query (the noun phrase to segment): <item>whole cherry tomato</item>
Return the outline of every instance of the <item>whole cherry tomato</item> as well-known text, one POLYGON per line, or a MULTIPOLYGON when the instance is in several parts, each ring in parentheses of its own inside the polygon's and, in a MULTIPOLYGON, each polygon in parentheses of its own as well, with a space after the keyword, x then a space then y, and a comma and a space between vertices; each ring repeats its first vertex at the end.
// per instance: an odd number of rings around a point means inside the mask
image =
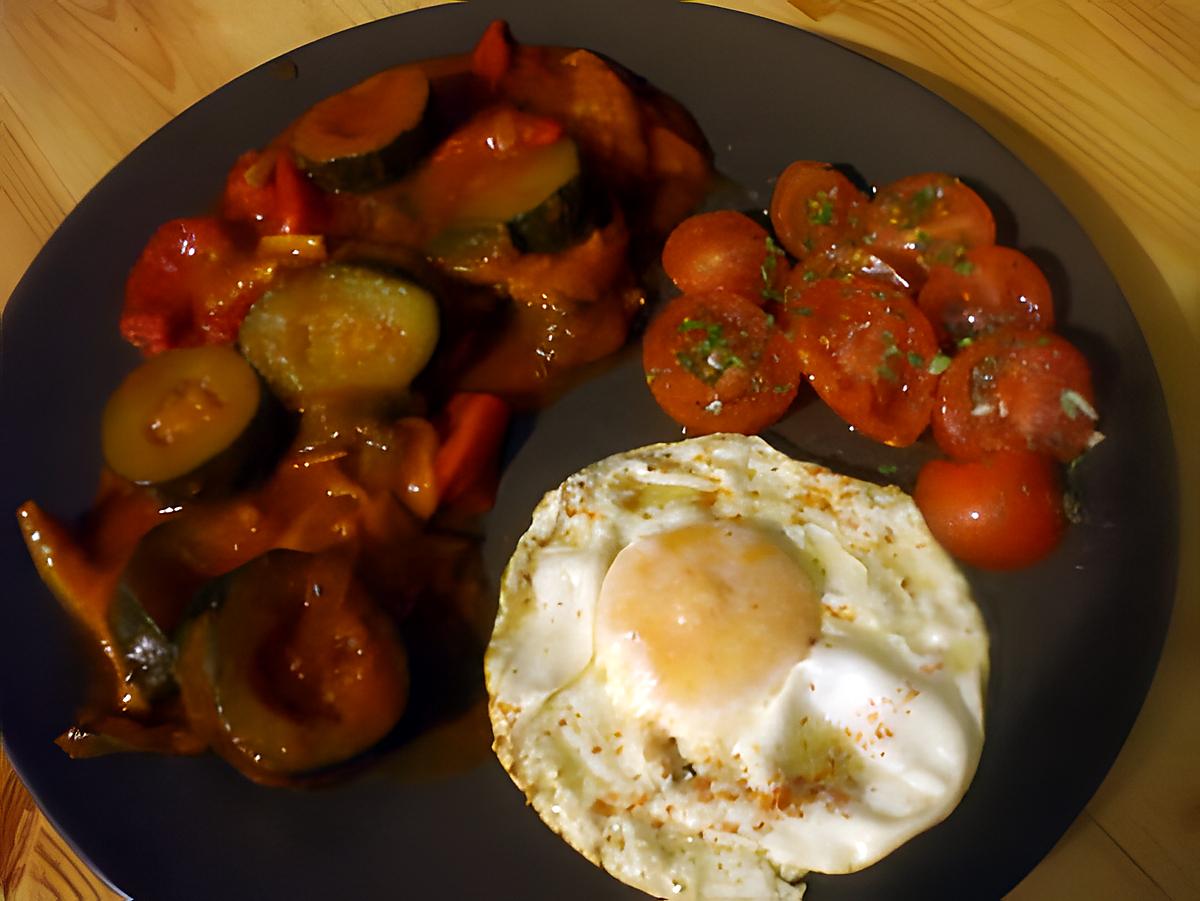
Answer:
POLYGON ((920 470, 913 496, 933 535, 954 557, 983 569, 1006 570, 1029 566, 1048 555, 1059 543, 1066 525, 1058 466, 1047 456, 1025 452, 1000 452, 975 462, 931 461, 920 470))

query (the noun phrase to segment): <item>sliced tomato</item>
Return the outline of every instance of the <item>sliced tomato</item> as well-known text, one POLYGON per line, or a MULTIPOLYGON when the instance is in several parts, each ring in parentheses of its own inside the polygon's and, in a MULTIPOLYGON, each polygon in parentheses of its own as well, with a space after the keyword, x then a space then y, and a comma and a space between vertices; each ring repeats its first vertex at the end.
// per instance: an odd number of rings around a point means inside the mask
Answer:
POLYGON ((798 390, 799 365, 786 337, 775 328, 771 317, 760 309, 753 298, 727 291, 713 291, 676 297, 649 326, 644 339, 643 360, 650 391, 664 411, 692 434, 723 432, 755 433, 778 420, 786 412, 798 390))
POLYGON ((785 328, 791 333, 801 367, 816 392, 839 416, 868 437, 897 447, 913 443, 929 424, 934 398, 937 345, 933 330, 915 303, 905 293, 866 278, 824 279, 809 283, 794 274, 785 297, 785 328))
POLYGON ((1050 288, 1043 273, 1030 258, 1014 249, 993 244, 970 249, 953 264, 936 264, 930 268, 928 278, 918 297, 918 304, 930 320, 941 343, 948 345, 1006 327, 1033 330, 1052 330, 1054 323, 1054 311, 1050 288))
POLYGON ((997 332, 975 341, 958 354, 941 378, 933 421, 933 435, 942 451, 960 460, 974 460, 994 451, 1023 450, 1048 454, 1063 462, 1075 458, 1097 440, 1095 400, 1089 366, 1084 356, 1063 337, 1050 333, 1010 330, 997 332))
POLYGON ((952 264, 968 249, 995 243, 995 223, 991 210, 976 193, 957 178, 943 173, 926 173, 903 178, 879 189, 873 201, 864 212, 864 233, 862 239, 874 253, 891 265, 915 288, 919 288, 929 268, 936 263, 952 264))
POLYGON ((786 256, 774 243, 765 229, 748 217, 735 211, 725 210, 696 215, 684 220, 668 237, 662 253, 662 264, 667 274, 683 293, 696 293, 722 289, 736 291, 759 301, 779 294, 786 282, 789 269, 786 256))
POLYGON ((274 263, 253 260, 236 246, 226 227, 212 216, 168 221, 154 233, 132 270, 126 284, 125 302, 120 323, 122 336, 149 355, 174 347, 231 342, 251 305, 264 292, 274 272, 274 263))
POLYGON ((845 176, 826 162, 798 161, 788 166, 779 177, 773 192, 770 208, 770 218, 778 240, 798 260, 809 254, 823 252, 844 242, 858 232, 863 211, 868 205, 868 198, 845 176))
POLYGON ((1031 565, 1049 554, 1058 544, 1066 527, 1062 488, 1057 465, 1047 456, 1025 452, 1000 452, 976 462, 930 461, 920 471, 913 496, 933 535, 954 557, 984 569, 1009 570, 1031 565))

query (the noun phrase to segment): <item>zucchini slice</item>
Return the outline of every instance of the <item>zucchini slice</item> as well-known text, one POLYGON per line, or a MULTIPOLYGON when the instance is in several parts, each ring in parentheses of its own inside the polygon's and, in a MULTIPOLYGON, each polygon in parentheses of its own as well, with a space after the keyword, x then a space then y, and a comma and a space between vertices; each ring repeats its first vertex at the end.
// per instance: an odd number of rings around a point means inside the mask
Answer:
POLYGON ((564 184, 534 208, 518 214, 506 222, 508 232, 514 246, 523 253, 558 253, 581 241, 596 228, 608 222, 602 198, 597 197, 594 187, 582 173, 564 184))
POLYGON ((231 346, 212 345, 168 350, 149 359, 126 377, 107 402, 102 416, 101 433, 103 454, 111 470, 134 483, 153 486, 167 498, 210 498, 241 489, 268 473, 290 440, 295 427, 250 366, 231 346))
POLYGON ((383 71, 314 105, 296 122, 290 141, 299 166, 308 172, 317 184, 328 191, 366 192, 398 179, 417 162, 430 143, 425 125, 430 91, 428 75, 418 66, 404 66, 383 71))
POLYGON ((114 652, 119 654, 127 670, 127 681, 137 686, 149 700, 157 701, 177 691, 174 673, 176 648, 129 587, 123 583, 116 590, 108 610, 108 618, 114 645, 114 652))
POLYGON ((371 748, 393 729, 407 706, 409 680, 406 655, 390 621, 372 602, 351 571, 351 561, 336 553, 313 555, 277 549, 209 584, 201 593, 208 606, 184 629, 177 671, 187 717, 216 751, 248 775, 265 781, 309 773, 345 761, 371 748))
POLYGON ((316 400, 342 399, 383 400, 400 396, 431 357, 438 340, 438 308, 433 296, 418 284, 393 274, 356 265, 333 264, 298 270, 254 304, 243 323, 238 338, 243 353, 281 399, 292 409, 303 409, 316 400))
POLYGON ((597 226, 604 224, 608 210, 603 198, 599 197, 581 167, 577 146, 573 140, 565 138, 552 144, 532 149, 504 163, 503 172, 465 198, 456 215, 458 229, 474 224, 503 223, 513 244, 520 252, 557 253, 581 241, 597 226))

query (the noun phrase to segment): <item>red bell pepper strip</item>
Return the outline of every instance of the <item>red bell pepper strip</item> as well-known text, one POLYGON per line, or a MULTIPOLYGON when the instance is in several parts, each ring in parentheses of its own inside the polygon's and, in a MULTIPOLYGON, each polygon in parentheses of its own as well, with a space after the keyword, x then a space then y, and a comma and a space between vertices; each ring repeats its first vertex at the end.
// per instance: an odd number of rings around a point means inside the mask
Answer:
POLYGON ((289 234, 323 234, 327 223, 327 207, 323 195, 297 167, 289 153, 269 147, 266 151, 249 151, 238 158, 227 177, 220 212, 225 219, 251 224, 259 235, 289 234))
POLYGON ((509 408, 506 402, 494 395, 482 393, 459 393, 450 398, 438 422, 442 442, 434 460, 434 477, 440 502, 457 508, 470 507, 470 512, 482 512, 493 505, 498 474, 499 455, 509 419, 509 408))
POLYGON ((277 158, 274 171, 275 215, 278 231, 284 234, 315 235, 325 233, 327 220, 324 199, 319 190, 298 168, 289 153, 281 152, 277 158))
POLYGON ((513 51, 513 42, 507 23, 503 20, 497 19, 490 23, 472 53, 471 64, 473 73, 483 80, 490 90, 495 91, 511 66, 513 51))

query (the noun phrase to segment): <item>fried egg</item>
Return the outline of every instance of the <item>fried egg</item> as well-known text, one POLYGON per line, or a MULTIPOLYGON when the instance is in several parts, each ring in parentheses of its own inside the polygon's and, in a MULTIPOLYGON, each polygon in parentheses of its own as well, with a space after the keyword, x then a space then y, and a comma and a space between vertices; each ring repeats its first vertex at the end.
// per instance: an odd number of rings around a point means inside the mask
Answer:
POLYGON ((806 872, 847 873, 866 867, 946 817, 961 800, 976 769, 983 743, 983 693, 988 663, 987 633, 964 577, 931 536, 912 500, 898 488, 876 486, 789 458, 756 437, 714 435, 617 454, 577 472, 540 502, 503 575, 497 620, 485 660, 497 757, 544 821, 587 858, 630 885, 662 898, 791 899, 802 897, 806 872))

